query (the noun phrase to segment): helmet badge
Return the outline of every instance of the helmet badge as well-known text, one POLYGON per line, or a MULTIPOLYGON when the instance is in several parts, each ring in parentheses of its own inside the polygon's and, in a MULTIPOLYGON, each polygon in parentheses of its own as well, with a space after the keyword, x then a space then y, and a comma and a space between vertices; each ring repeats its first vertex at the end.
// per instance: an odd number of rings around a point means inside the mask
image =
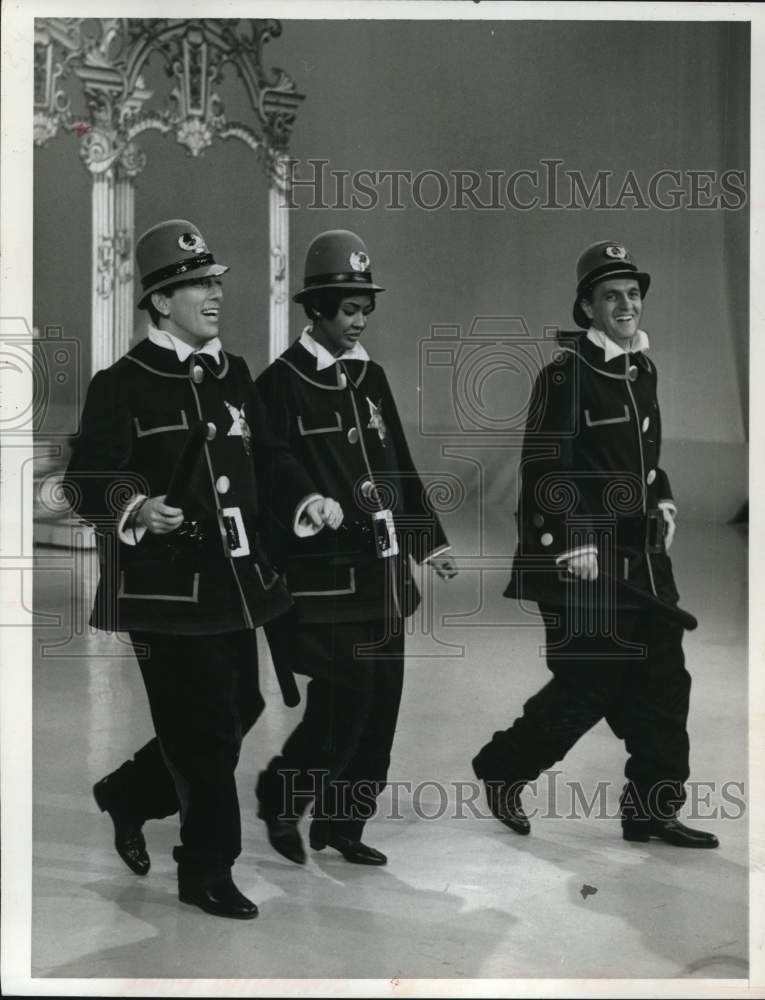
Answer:
POLYGON ((605 248, 605 254, 613 259, 624 260, 627 256, 627 251, 623 246, 615 245, 610 245, 605 248))
POLYGON ((349 261, 351 269, 355 272, 364 272, 370 270, 370 259, 367 253, 360 251, 354 251, 350 254, 349 261))
POLYGON ((178 246, 186 252, 197 253, 207 252, 208 249, 203 239, 198 234, 187 232, 182 234, 178 238, 178 246))

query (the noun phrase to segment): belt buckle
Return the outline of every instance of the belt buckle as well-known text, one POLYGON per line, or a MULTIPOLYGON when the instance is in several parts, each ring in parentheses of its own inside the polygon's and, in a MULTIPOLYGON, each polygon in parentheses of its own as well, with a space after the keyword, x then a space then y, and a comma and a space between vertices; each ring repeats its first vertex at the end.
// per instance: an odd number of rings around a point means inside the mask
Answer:
POLYGON ((240 508, 237 506, 224 508, 219 512, 219 518, 226 556, 233 558, 249 555, 250 551, 249 543, 240 508))
POLYGON ((389 558, 398 554, 399 549, 393 515, 391 509, 379 510, 372 515, 372 524, 376 554, 380 558, 389 558))

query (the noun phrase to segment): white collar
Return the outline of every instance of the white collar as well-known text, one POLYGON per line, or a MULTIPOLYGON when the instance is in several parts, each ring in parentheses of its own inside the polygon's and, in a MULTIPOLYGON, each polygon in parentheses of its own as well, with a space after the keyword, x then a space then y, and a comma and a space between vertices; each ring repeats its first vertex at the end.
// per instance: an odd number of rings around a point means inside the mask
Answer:
POLYGON ((302 332, 299 341, 306 350, 316 358, 317 372, 330 367, 340 360, 354 360, 369 361, 369 355, 363 346, 358 342, 351 348, 338 357, 333 356, 325 347, 317 342, 311 335, 312 326, 306 326, 302 332))
POLYGON ((158 329, 150 322, 148 326, 148 338, 155 345, 162 348, 175 351, 179 361, 184 362, 193 354, 204 354, 211 355, 219 364, 222 347, 220 339, 216 337, 207 342, 200 349, 196 350, 175 336, 164 330, 158 329))
POLYGON ((631 339, 629 350, 622 347, 611 339, 601 330, 591 327, 587 334, 587 339, 604 350, 605 361, 609 362, 619 356, 632 352, 647 351, 650 346, 648 337, 644 330, 639 330, 631 339))

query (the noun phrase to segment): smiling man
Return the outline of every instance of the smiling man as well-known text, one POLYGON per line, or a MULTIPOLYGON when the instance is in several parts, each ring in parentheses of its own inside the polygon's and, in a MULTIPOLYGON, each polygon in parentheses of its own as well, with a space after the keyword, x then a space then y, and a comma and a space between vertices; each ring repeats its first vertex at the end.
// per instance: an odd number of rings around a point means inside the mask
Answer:
POLYGON ((281 513, 296 524, 337 527, 343 514, 337 504, 320 496, 285 445, 273 435, 244 359, 225 352, 218 334, 226 266, 217 263, 195 225, 174 218, 152 228, 137 241, 136 254, 142 289, 139 306, 150 314, 149 335, 107 370, 97 372, 91 383, 66 477, 76 511, 96 527, 101 575, 90 622, 99 629, 128 632, 143 676, 157 737, 93 787, 97 804, 113 820, 116 851, 133 872, 145 876, 151 867, 142 828, 146 820, 180 812, 180 845, 175 848, 180 899, 217 916, 250 920, 258 909, 233 883, 230 870, 241 849, 240 815, 234 774, 242 740, 265 706, 259 688, 255 628, 285 611, 292 601, 261 547, 260 529, 263 507, 277 501, 281 513), (188 439, 203 423, 206 437, 172 504, 166 495, 188 439))
POLYGON ((627 248, 617 241, 602 241, 587 248, 578 261, 574 320, 587 332, 563 337, 552 361, 537 377, 529 407, 520 472, 521 485, 517 515, 519 541, 506 596, 537 602, 546 627, 546 657, 553 679, 525 704, 523 714, 507 731, 497 731, 472 761, 475 774, 484 781, 491 812, 517 834, 531 830, 520 799, 523 786, 566 755, 580 737, 603 718, 626 745, 628 758, 620 803, 623 839, 643 842, 655 837, 680 848, 714 848, 718 842, 714 835, 687 827, 677 819, 689 773, 688 709, 691 680, 684 663, 681 626, 650 600, 657 599, 670 608, 679 601, 668 552, 674 536, 676 510, 667 476, 660 464, 661 426, 655 366, 647 356, 649 341, 639 322, 651 277, 639 270, 627 248))

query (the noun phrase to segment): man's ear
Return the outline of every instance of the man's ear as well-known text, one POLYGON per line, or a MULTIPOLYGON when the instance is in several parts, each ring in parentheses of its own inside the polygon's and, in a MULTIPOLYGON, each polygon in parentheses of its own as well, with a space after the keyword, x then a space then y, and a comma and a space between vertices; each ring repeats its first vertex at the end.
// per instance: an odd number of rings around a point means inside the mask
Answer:
POLYGON ((158 291, 151 294, 151 301, 153 306, 162 317, 168 317, 170 313, 169 297, 161 291, 158 291))
POLYGON ((581 298, 580 301, 580 305, 585 314, 589 319, 593 319, 594 314, 591 302, 585 298, 581 298))

